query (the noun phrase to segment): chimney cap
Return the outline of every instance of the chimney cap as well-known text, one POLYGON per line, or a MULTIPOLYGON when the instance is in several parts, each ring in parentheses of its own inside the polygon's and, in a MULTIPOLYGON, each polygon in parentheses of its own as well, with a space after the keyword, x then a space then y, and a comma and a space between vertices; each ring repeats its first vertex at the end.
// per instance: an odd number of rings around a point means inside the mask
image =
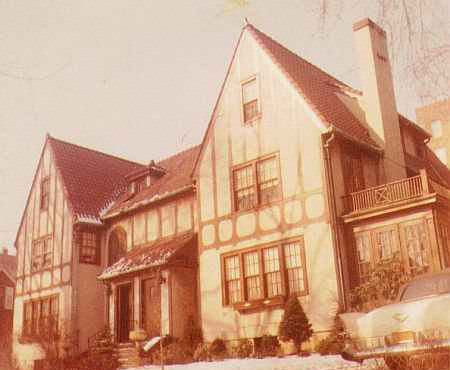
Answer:
POLYGON ((365 27, 371 27, 373 28, 385 37, 386 37, 386 31, 384 30, 377 24, 369 18, 365 18, 361 20, 354 23, 353 26, 353 32, 355 32, 365 27))

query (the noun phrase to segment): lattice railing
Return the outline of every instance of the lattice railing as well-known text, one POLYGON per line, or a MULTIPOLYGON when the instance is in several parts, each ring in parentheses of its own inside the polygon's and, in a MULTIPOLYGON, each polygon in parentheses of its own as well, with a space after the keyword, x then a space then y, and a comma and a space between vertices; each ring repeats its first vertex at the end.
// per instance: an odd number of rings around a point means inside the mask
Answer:
POLYGON ((361 211, 387 205, 421 196, 429 192, 428 180, 425 171, 421 171, 420 175, 366 189, 352 193, 345 197, 345 205, 347 213, 361 211))

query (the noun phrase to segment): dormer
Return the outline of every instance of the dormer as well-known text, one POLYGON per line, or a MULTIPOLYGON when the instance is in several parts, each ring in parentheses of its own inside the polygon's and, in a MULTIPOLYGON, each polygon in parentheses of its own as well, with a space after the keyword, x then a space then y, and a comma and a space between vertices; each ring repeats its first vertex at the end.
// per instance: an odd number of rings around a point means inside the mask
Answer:
POLYGON ((128 192, 131 194, 136 194, 153 184, 166 173, 166 170, 162 167, 156 164, 152 159, 146 167, 137 171, 133 172, 126 176, 128 183, 128 192))

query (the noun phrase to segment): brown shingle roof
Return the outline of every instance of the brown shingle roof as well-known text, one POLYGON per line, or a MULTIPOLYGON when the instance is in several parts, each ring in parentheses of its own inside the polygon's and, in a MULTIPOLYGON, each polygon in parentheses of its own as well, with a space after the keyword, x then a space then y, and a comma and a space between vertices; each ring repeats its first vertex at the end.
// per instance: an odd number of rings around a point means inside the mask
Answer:
POLYGON ((358 94, 359 92, 328 74, 286 48, 250 24, 245 26, 261 46, 269 55, 295 87, 301 96, 308 102, 311 107, 327 126, 334 126, 346 134, 357 140, 376 147, 376 143, 370 137, 369 132, 351 112, 342 101, 337 94, 346 91, 351 91, 358 94))
POLYGON ((101 279, 110 279, 121 275, 166 265, 173 262, 181 253, 192 255, 192 249, 196 244, 196 234, 191 232, 187 232, 175 236, 171 238, 161 239, 149 244, 135 248, 130 251, 118 261, 112 265, 106 268, 98 278, 101 279))
POLYGON ((60 140, 54 138, 49 136, 48 141, 51 147, 53 153, 56 166, 60 173, 73 213, 81 221, 95 221, 99 222, 99 213, 112 201, 117 197, 119 192, 126 184, 125 176, 131 172, 144 167, 143 165, 60 140))
POLYGON ((130 194, 125 192, 121 195, 103 217, 108 218, 123 212, 140 207, 178 191, 189 188, 194 183, 190 175, 196 158, 201 146, 195 146, 172 156, 157 163, 157 165, 165 169, 166 173, 149 186, 130 198, 130 194))

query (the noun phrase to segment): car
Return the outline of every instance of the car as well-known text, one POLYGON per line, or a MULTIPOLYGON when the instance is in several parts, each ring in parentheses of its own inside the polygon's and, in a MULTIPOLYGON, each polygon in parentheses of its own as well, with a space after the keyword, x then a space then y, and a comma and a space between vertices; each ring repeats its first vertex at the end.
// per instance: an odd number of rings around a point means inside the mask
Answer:
POLYGON ((407 364, 427 357, 438 358, 446 364, 450 363, 449 359, 450 347, 450 269, 446 269, 439 272, 429 273, 415 277, 400 288, 398 295, 394 302, 377 308, 366 313, 356 312, 343 313, 339 316, 343 324, 345 343, 342 357, 348 360, 361 362, 370 358, 383 358, 391 370, 401 370, 412 366, 407 364))

